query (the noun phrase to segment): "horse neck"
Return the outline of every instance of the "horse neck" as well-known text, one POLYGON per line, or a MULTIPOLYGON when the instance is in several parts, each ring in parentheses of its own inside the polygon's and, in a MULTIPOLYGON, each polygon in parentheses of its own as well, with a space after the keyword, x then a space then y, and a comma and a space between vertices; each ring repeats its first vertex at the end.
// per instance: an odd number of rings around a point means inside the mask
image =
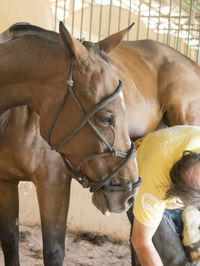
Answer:
POLYGON ((48 96, 53 94, 53 89, 59 87, 61 82, 63 88, 67 70, 66 61, 63 67, 64 58, 62 50, 59 46, 57 51, 61 51, 60 53, 56 51, 55 47, 48 46, 46 40, 39 39, 35 36, 25 36, 22 38, 16 39, 0 45, 0 112, 19 105, 27 104, 37 112, 39 113, 45 98, 48 102, 48 96))

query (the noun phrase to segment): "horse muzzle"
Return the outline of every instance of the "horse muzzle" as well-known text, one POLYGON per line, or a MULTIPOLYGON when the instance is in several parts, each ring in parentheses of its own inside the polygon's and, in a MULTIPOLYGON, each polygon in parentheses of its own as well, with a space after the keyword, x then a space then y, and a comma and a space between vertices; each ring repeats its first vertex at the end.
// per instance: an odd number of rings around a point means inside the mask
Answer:
POLYGON ((112 191, 105 189, 101 189, 96 192, 93 193, 92 197, 92 201, 96 208, 100 210, 104 215, 108 215, 110 213, 123 213, 127 211, 133 204, 136 196, 137 194, 138 188, 134 188, 132 191, 122 190, 118 190, 112 191))

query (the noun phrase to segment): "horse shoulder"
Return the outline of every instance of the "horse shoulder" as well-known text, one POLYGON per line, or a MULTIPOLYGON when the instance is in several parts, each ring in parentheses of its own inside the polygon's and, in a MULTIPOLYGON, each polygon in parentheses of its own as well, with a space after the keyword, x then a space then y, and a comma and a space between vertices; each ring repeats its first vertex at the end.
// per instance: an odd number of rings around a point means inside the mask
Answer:
POLYGON ((124 85, 123 92, 127 110, 128 123, 129 133, 132 138, 137 138, 145 135, 149 132, 156 129, 161 120, 162 114, 160 111, 160 104, 158 100, 157 85, 157 71, 155 67, 153 62, 147 56, 137 49, 131 44, 134 42, 124 42, 118 46, 109 54, 109 58, 114 65, 117 69, 120 79, 123 80, 124 85))

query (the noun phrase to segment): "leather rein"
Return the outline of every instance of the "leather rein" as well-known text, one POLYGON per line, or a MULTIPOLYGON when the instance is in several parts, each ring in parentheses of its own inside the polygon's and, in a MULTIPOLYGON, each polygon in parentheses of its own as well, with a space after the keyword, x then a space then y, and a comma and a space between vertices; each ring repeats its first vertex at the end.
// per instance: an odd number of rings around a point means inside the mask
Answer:
POLYGON ((52 149, 57 151, 60 147, 68 142, 87 122, 90 125, 100 139, 107 147, 109 151, 108 152, 100 153, 89 156, 84 159, 80 161, 74 172, 71 166, 72 165, 68 159, 64 154, 59 152, 70 175, 73 178, 81 184, 83 188, 90 188, 90 192, 95 192, 99 190, 110 191, 130 191, 130 192, 141 184, 141 178, 139 177, 138 181, 134 183, 130 182, 123 182, 120 184, 113 185, 109 185, 110 181, 128 162, 132 158, 136 158, 137 157, 135 146, 133 142, 131 142, 131 147, 128 153, 119 151, 112 147, 109 144, 104 137, 90 120, 96 113, 110 102, 116 97, 117 97, 122 90, 122 81, 119 80, 119 84, 115 91, 105 99, 95 106, 94 109, 87 113, 83 107, 74 93, 73 89, 72 71, 73 73, 73 65, 71 62, 69 70, 68 78, 66 82, 66 91, 62 99, 52 120, 48 131, 47 140, 52 149), (51 145, 50 139, 56 122, 59 115, 69 94, 71 94, 75 102, 78 106, 82 113, 84 113, 84 117, 78 125, 66 136, 57 143, 53 145, 51 145), (124 158, 123 162, 109 175, 105 179, 100 182, 91 182, 89 178, 81 173, 81 168, 82 164, 92 159, 103 157, 108 156, 124 158))

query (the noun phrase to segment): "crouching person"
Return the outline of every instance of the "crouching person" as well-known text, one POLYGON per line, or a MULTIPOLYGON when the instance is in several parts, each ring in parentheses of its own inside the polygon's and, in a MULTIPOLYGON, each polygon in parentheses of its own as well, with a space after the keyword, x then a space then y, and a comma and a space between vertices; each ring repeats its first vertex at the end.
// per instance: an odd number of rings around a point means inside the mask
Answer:
POLYGON ((183 207, 183 205, 188 206, 196 206, 198 209, 200 205, 200 127, 192 126, 176 126, 174 127, 159 130, 146 136, 140 144, 137 150, 138 154, 137 157, 139 174, 143 181, 135 201, 133 209, 134 218, 133 223, 131 241, 141 265, 150 266, 160 266, 164 264, 153 243, 152 239, 162 219, 165 209, 174 209, 183 207))

